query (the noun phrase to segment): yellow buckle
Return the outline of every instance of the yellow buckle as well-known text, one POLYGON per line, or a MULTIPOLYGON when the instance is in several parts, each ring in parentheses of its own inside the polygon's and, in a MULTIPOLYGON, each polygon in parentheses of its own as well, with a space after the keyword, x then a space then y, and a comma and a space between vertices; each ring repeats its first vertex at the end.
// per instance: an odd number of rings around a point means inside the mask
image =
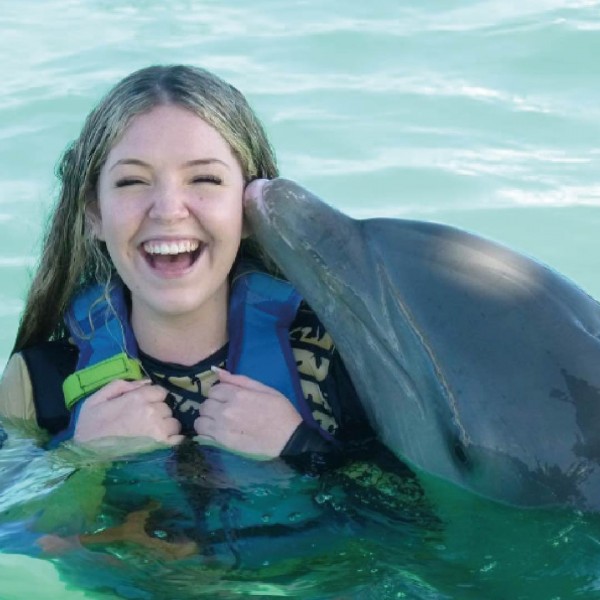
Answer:
POLYGON ((125 352, 119 354, 83 369, 77 371, 66 378, 63 384, 63 390, 66 408, 70 410, 78 401, 112 381, 117 379, 134 380, 139 380, 143 378, 141 364, 138 360, 130 358, 125 352))

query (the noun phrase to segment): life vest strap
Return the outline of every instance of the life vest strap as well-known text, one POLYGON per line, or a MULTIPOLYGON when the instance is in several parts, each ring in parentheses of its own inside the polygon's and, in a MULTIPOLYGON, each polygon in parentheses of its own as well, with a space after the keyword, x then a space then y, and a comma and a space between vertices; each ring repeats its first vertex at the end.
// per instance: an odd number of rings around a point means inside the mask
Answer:
POLYGON ((228 324, 229 334, 229 351, 227 359, 227 368, 230 372, 247 376, 279 391, 300 411, 305 403, 300 385, 297 367, 289 339, 289 329, 295 317, 302 298, 290 283, 261 272, 251 271, 235 279, 231 293, 228 324))
POLYGON ((132 380, 139 380, 143 378, 143 374, 140 361, 129 357, 126 353, 120 353, 116 355, 85 368, 78 370, 66 378, 63 384, 63 390, 66 408, 70 410, 78 401, 94 392, 110 382, 117 379, 132 380))

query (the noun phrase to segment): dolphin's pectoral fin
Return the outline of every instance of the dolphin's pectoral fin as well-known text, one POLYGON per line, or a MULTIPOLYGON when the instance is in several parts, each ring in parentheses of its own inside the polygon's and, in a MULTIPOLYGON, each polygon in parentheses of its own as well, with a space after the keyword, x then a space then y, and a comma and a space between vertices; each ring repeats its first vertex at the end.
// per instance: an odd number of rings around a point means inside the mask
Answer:
POLYGON ((91 534, 83 534, 78 537, 82 544, 87 545, 118 543, 132 543, 153 551, 168 560, 178 560, 198 553, 198 547, 196 543, 191 541, 177 542, 171 542, 149 535, 145 528, 151 514, 160 507, 158 502, 152 501, 143 509, 130 513, 122 524, 91 534))

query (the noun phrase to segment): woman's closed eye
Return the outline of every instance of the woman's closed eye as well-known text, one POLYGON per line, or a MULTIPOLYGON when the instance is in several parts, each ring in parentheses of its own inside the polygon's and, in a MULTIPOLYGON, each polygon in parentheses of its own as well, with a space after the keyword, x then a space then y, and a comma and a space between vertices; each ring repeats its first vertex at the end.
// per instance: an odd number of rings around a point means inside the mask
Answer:
MULTIPOLYGON (((143 178, 138 176, 125 176, 116 180, 114 184, 116 188, 124 188, 139 185, 150 185, 150 182, 143 178)), ((223 181, 222 177, 215 175, 204 174, 202 175, 197 175, 190 178, 190 184, 205 184, 222 185, 223 181)))
POLYGON ((211 183, 217 185, 221 185, 223 182, 222 178, 216 175, 203 174, 205 175, 197 175, 192 177, 191 181, 193 184, 202 183, 211 183))
POLYGON ((136 177, 124 177, 119 179, 115 183, 115 188, 122 188, 137 185, 142 185, 146 183, 143 179, 136 177))

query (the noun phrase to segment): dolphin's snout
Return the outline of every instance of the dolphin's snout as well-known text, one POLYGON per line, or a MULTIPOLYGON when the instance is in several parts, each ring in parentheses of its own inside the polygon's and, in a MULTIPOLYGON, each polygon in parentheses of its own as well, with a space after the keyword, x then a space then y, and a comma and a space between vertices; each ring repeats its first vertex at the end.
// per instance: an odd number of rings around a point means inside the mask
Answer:
POLYGON ((244 207, 247 208, 252 205, 259 207, 262 205, 264 189, 265 185, 269 183, 269 180, 265 179, 257 179, 250 182, 245 189, 243 199, 244 207))

